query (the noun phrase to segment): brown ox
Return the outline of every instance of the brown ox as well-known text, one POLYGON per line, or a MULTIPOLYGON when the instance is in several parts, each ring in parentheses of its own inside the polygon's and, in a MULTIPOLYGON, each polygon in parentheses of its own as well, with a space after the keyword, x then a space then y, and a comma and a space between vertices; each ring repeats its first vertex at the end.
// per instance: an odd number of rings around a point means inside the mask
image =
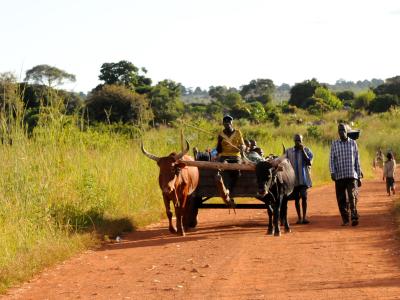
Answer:
POLYGON ((156 161, 160 169, 159 178, 159 185, 161 189, 163 197, 167 215, 169 222, 169 231, 172 233, 177 233, 183 236, 185 235, 184 225, 183 223, 186 218, 186 203, 189 196, 194 192, 197 187, 199 179, 199 172, 197 167, 190 167, 179 161, 180 159, 189 160, 193 160, 193 158, 185 154, 189 151, 189 144, 186 140, 186 150, 177 154, 176 153, 172 153, 165 157, 158 157, 148 152, 144 149, 143 142, 141 145, 142 152, 151 159, 156 161), (170 201, 172 200, 175 208, 176 221, 177 231, 172 224, 172 213, 170 207, 170 201))

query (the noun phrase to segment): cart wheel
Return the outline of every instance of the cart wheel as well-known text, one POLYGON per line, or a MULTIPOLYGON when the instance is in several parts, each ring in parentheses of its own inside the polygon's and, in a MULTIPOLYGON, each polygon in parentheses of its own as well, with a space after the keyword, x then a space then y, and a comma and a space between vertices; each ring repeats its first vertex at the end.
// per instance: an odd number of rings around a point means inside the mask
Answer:
POLYGON ((188 200, 186 210, 185 226, 191 228, 195 228, 197 224, 198 207, 198 203, 201 203, 201 197, 197 196, 191 196, 188 200))

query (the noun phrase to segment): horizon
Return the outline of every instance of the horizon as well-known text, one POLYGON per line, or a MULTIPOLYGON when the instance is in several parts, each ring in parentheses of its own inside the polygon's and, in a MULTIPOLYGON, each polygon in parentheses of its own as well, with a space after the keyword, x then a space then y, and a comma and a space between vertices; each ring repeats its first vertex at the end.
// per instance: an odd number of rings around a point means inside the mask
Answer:
POLYGON ((143 67, 148 70, 146 76, 151 78, 154 84, 167 78, 188 87, 207 89, 211 86, 239 87, 259 78, 271 79, 277 87, 284 83, 292 86, 296 83, 315 78, 320 82, 333 85, 339 80, 355 82, 376 79, 385 80, 400 74, 400 62, 397 58, 400 51, 400 41, 395 38, 400 24, 400 4, 393 0, 369 1, 325 1, 323 5, 317 0, 288 0, 277 3, 253 0, 247 2, 222 0, 215 2, 208 0, 200 2, 195 1, 173 0, 166 2, 158 0, 140 1, 119 0, 111 3, 105 0, 70 1, 62 0, 57 1, 43 0, 32 2, 25 0, 17 0, 4 4, 0 15, 3 41, 8 42, 1 49, 0 72, 13 72, 21 81, 25 76, 25 71, 39 64, 52 65, 76 76, 76 82, 59 86, 67 90, 87 93, 100 83, 99 78, 101 64, 108 62, 129 61, 139 68, 143 67))

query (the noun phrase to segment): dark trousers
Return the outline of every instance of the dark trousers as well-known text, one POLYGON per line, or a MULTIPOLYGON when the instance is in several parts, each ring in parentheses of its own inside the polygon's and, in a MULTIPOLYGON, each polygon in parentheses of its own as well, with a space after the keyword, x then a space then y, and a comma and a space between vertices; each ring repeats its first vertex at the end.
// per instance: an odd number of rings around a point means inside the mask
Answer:
POLYGON ((393 191, 394 190, 394 186, 395 182, 393 177, 386 177, 386 185, 388 195, 390 192, 391 189, 393 191))
MULTIPOLYGON (((240 176, 240 171, 226 171, 226 170, 222 172, 221 173, 224 184, 227 189, 229 189, 229 193, 231 196, 233 195, 235 186, 237 181, 240 176)), ((237 163, 241 163, 241 159, 240 157, 226 156, 221 156, 219 160, 220 162, 237 163)))
POLYGON ((335 181, 335 185, 336 195, 338 206, 343 222, 349 222, 349 208, 350 210, 352 220, 358 220, 357 205, 357 180, 353 178, 346 178, 344 179, 340 179, 335 181))
POLYGON ((300 203, 300 199, 302 199, 302 203, 303 214, 303 218, 306 218, 307 206, 307 191, 308 187, 304 185, 302 185, 294 187, 293 194, 292 194, 295 201, 295 205, 297 214, 299 219, 301 219, 302 215, 301 214, 300 203))

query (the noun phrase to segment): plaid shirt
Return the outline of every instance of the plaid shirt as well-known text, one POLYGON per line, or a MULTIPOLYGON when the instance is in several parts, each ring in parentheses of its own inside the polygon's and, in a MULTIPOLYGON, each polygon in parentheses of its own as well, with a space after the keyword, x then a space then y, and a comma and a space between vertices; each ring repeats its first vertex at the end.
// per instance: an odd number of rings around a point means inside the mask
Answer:
POLYGON ((335 180, 349 178, 359 179, 361 172, 358 148, 356 141, 349 138, 346 141, 338 140, 332 142, 330 154, 330 161, 329 165, 331 174, 335 174, 335 180))

